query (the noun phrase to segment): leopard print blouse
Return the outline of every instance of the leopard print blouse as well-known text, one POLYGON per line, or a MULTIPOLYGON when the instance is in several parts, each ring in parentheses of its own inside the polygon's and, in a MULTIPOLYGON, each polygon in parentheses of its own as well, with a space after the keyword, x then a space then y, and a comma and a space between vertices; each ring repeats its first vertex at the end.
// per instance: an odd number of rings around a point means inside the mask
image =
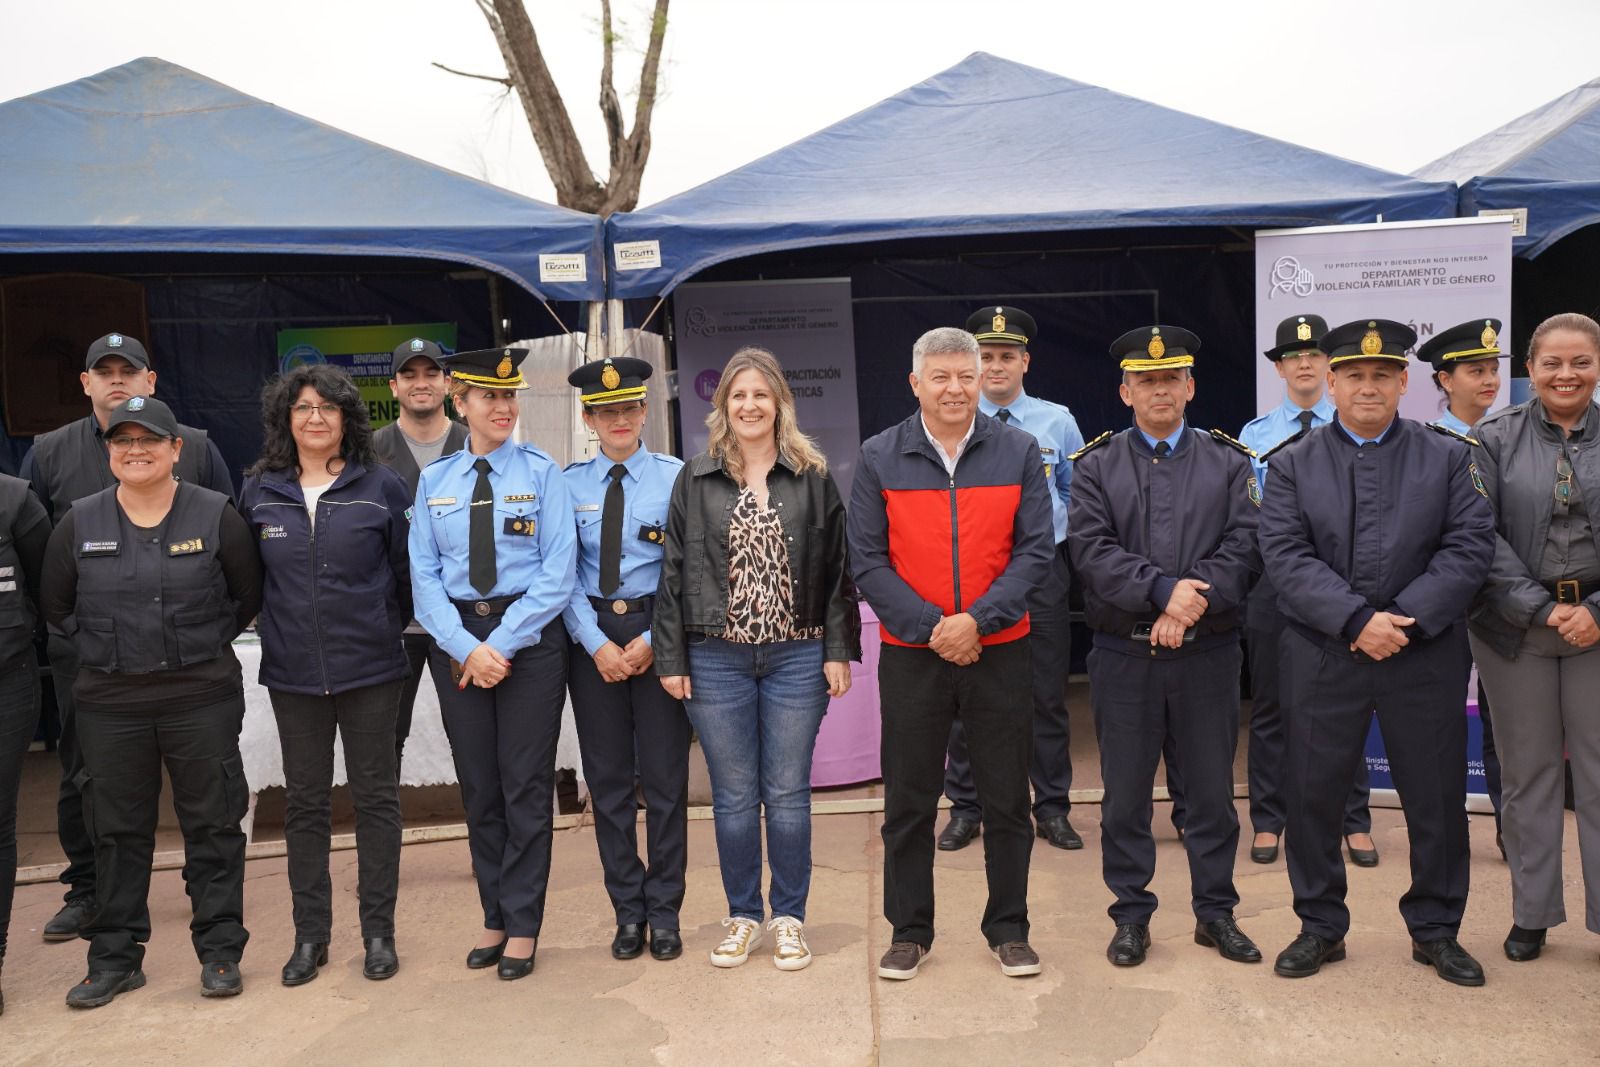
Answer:
POLYGON ((733 509, 729 529, 729 581, 727 621, 722 637, 731 642, 757 644, 794 640, 821 639, 824 627, 798 628, 794 627, 793 586, 787 544, 777 509, 761 507, 751 487, 743 488, 733 509))

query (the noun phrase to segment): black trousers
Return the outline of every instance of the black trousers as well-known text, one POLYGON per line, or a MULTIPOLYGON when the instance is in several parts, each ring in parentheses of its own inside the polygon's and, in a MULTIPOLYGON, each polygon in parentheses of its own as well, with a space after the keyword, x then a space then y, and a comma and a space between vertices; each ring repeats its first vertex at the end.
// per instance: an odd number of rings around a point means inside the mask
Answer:
POLYGON ((951 723, 958 718, 966 724, 975 784, 987 818, 983 844, 989 898, 980 925, 990 946, 1028 938, 1027 887, 1034 833, 1029 816, 1028 770, 1033 737, 1028 641, 1022 639, 984 647, 977 663, 958 668, 928 649, 883 644, 880 655, 881 757, 885 794, 882 834, 885 849, 884 912, 894 928, 893 940, 931 946, 934 932, 934 831, 951 723))
POLYGON ((242 922, 245 836, 239 827, 250 799, 237 744, 245 705, 241 693, 221 702, 187 710, 155 713, 128 713, 76 708, 87 774, 84 787, 85 809, 96 840, 98 916, 84 929, 90 970, 128 971, 140 967, 151 929, 147 903, 164 764, 172 783, 174 806, 185 841, 184 879, 192 907, 191 938, 200 962, 239 961, 249 936, 242 922))
POLYGON ((69 640, 52 634, 48 639, 47 652, 60 728, 57 750, 62 769, 57 806, 59 840, 68 864, 58 880, 68 887, 64 898, 69 901, 94 898, 96 891, 95 867, 96 847, 85 815, 82 782, 85 776, 84 758, 81 750, 72 689, 78 669, 77 651, 69 640))
POLYGON ((1101 833, 1103 878, 1116 899, 1108 912, 1115 923, 1148 923, 1159 902, 1148 888, 1156 867, 1152 828, 1154 775, 1165 744, 1171 742, 1183 769, 1187 814, 1185 844, 1190 869, 1192 910, 1202 923, 1231 915, 1239 899, 1232 879, 1240 825, 1232 796, 1232 768, 1237 741, 1241 650, 1236 636, 1226 643, 1191 651, 1149 653, 1148 646, 1128 640, 1129 652, 1103 647, 1099 638, 1088 659, 1093 709, 1099 742, 1104 789, 1101 833))
POLYGON ((1288 819, 1284 844, 1295 909, 1304 930, 1334 940, 1344 937, 1349 925, 1346 873, 1339 847, 1344 791, 1361 756, 1371 716, 1376 711, 1394 783, 1404 809, 1410 847, 1411 887, 1400 899, 1400 910, 1414 939, 1422 941, 1457 935, 1469 888, 1469 850, 1464 799, 1466 780, 1466 724, 1463 698, 1471 665, 1463 621, 1429 642, 1416 640, 1394 657, 1376 662, 1290 628, 1283 636, 1289 717, 1288 819))
MULTIPOLYGON (((584 771, 595 818, 595 833, 607 891, 619 925, 648 922, 653 929, 676 930, 684 894, 687 857, 687 790, 690 725, 681 703, 667 695, 653 669, 622 682, 606 683, 582 645, 571 644, 568 676, 584 771), (639 859, 635 781, 642 787, 646 808, 648 866, 639 859)), ((623 648, 650 627, 651 613, 641 612, 619 616, 602 612, 596 617, 604 636, 623 648)))
POLYGON ((285 836, 296 943, 326 944, 331 940, 332 890, 329 869, 334 742, 336 731, 343 743, 345 769, 355 809, 360 923, 363 938, 392 938, 398 884, 402 825, 397 783, 393 727, 400 680, 324 696, 269 691, 280 739, 286 786, 285 836))
POLYGON ((397 781, 402 762, 403 750, 411 728, 415 701, 422 677, 428 670, 430 651, 434 643, 431 635, 405 633, 402 637, 410 671, 399 688, 394 731, 395 739, 395 764, 397 781))
MULTIPOLYGON (((1031 680, 1033 716, 1033 748, 1028 775, 1033 789, 1032 811, 1036 821, 1067 814, 1071 808, 1070 795, 1072 772, 1070 749, 1070 726, 1066 697, 1071 651, 1070 609, 1068 603, 1070 575, 1064 542, 1058 549, 1049 578, 1029 599, 1031 680)), ((961 719, 951 725, 944 793, 952 801, 951 816, 982 822, 984 812, 978 799, 961 719)))
MULTIPOLYGON (((564 700, 568 637, 558 616, 545 627, 539 644, 518 650, 507 678, 493 688, 458 688, 452 679, 449 656, 435 646, 429 657, 466 812, 470 848, 486 929, 505 931, 509 937, 538 937, 541 929, 550 864, 554 797, 554 761, 564 700)), ((484 638, 499 624, 498 616, 462 615, 463 624, 475 637, 484 638)))
POLYGON ((0 959, 4 959, 15 888, 18 855, 16 829, 19 789, 24 760, 37 729, 39 714, 39 690, 33 651, 30 647, 24 654, 0 664, 0 959))

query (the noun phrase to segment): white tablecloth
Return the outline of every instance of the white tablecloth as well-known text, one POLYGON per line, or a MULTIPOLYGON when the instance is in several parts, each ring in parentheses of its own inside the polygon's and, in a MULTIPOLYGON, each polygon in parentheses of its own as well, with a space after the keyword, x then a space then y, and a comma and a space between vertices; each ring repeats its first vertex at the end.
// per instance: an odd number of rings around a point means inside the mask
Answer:
MULTIPOLYGON (((242 667, 246 708, 240 742, 246 779, 253 793, 272 786, 285 784, 278 733, 267 690, 257 682, 261 659, 261 646, 254 634, 244 634, 233 645, 242 667)), ((429 785, 452 784, 457 781, 449 744, 443 729, 437 693, 430 674, 419 685, 401 770, 400 785, 429 785)), ((570 700, 564 706, 556 756, 556 768, 573 768, 582 780, 579 748, 570 700)), ((346 783, 341 740, 335 740, 334 784, 346 783)))

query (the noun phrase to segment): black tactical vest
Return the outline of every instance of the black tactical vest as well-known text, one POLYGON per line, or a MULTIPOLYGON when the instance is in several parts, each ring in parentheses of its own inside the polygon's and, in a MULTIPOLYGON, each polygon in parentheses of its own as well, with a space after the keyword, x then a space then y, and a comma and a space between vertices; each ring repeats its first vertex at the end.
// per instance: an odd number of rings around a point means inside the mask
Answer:
POLYGON ((114 487, 81 499, 73 506, 78 574, 74 641, 82 669, 131 674, 190 667, 217 657, 227 648, 234 625, 234 609, 217 556, 222 512, 229 502, 221 493, 180 482, 168 516, 159 531, 139 530, 125 519, 116 503, 114 487))
MULTIPOLYGON (((48 497, 53 525, 59 525, 61 519, 77 500, 118 484, 111 472, 105 444, 93 414, 36 437, 32 450, 33 476, 48 497)), ((209 480, 210 451, 205 431, 179 424, 179 432, 184 444, 174 472, 184 482, 204 486, 209 480)))
POLYGON ((28 483, 14 478, 0 478, 0 663, 6 663, 23 654, 32 655, 33 611, 27 599, 27 583, 23 573, 12 534, 12 525, 21 515, 29 492, 28 483))

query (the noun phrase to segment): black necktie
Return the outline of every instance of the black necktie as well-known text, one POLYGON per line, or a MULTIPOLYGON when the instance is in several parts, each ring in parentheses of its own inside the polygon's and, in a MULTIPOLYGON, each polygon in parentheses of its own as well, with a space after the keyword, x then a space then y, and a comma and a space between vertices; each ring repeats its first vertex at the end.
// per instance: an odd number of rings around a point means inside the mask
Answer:
POLYGON ((613 465, 609 472, 611 483, 607 489, 604 502, 600 542, 599 591, 602 596, 610 596, 620 585, 620 573, 624 503, 624 492, 622 480, 628 469, 621 463, 613 465))
POLYGON ((1298 419, 1301 427, 1300 433, 1305 434, 1312 428, 1312 424, 1314 417, 1314 413, 1310 410, 1303 410, 1298 414, 1298 419))
POLYGON ((995 416, 1003 423, 1007 423, 1008 424, 1011 418, 1011 414, 1007 408, 999 408, 995 416))
POLYGON ((1156 457, 1166 457, 1171 451, 1171 446, 1164 440, 1157 443, 1154 450, 1156 457))
POLYGON ((477 477, 470 504, 469 547, 469 581, 480 594, 487 595, 496 583, 496 554, 493 525, 493 493, 489 478, 491 467, 487 459, 480 457, 473 464, 477 477))

